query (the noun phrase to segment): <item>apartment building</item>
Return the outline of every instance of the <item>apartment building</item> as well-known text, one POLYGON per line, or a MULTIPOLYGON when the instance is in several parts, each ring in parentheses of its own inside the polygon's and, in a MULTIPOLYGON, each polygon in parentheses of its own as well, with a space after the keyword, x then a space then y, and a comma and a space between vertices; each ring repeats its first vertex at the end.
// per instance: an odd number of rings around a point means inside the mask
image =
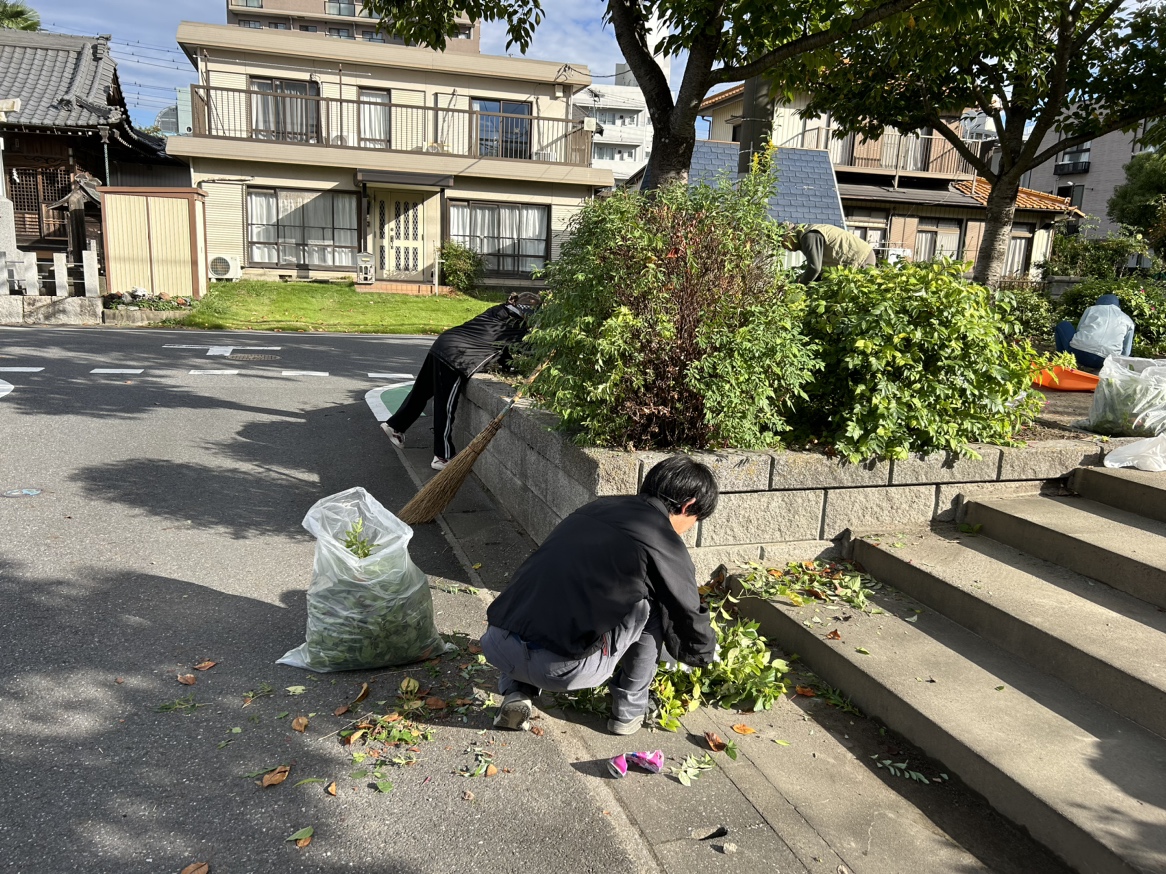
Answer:
POLYGON ((245 276, 260 278, 328 278, 352 276, 367 258, 378 283, 434 284, 438 250, 445 240, 459 240, 483 255, 489 285, 531 285, 531 274, 555 256, 570 218, 590 196, 612 185, 612 172, 591 167, 593 120, 572 118, 571 98, 592 82, 586 66, 376 43, 364 39, 321 38, 319 31, 182 22, 176 39, 197 70, 197 84, 191 86, 191 135, 169 138, 166 149, 191 164, 193 183, 206 191, 208 255, 221 257, 245 276))
MULTIPOLYGON (((400 39, 378 31, 375 21, 364 10, 361 0, 227 0, 227 24, 252 29, 272 29, 314 34, 333 38, 359 40, 384 44, 405 45, 400 39)), ((480 25, 474 25, 467 20, 461 26, 457 38, 449 40, 447 52, 478 54, 480 50, 480 25)))
MULTIPOLYGON (((709 122, 709 138, 740 143, 738 170, 744 172, 753 154, 770 142, 784 149, 818 150, 828 152, 848 229, 871 244, 882 258, 928 260, 941 255, 975 261, 983 233, 989 183, 979 178, 947 138, 930 129, 904 135, 888 127, 880 138, 869 139, 851 134, 839 136, 829 118, 803 118, 797 113, 807 105, 808 97, 800 97, 787 104, 773 102, 764 83, 754 79, 705 99, 700 112, 709 122)), ((1004 273, 1012 278, 1029 278, 1050 251, 1054 218, 1075 211, 1068 199, 1022 188, 1004 273)), ((992 146, 991 134, 977 118, 953 118, 949 123, 976 154, 988 154, 992 146)), ((780 177, 778 199, 782 195, 780 177)))
MULTIPOLYGON (((592 166, 612 171, 616 185, 621 184, 645 166, 650 155, 653 138, 653 128, 644 96, 627 64, 617 63, 614 84, 592 84, 578 93, 574 100, 577 118, 595 118, 597 131, 593 141, 592 166)), ((667 78, 670 72, 669 58, 656 58, 667 78)))

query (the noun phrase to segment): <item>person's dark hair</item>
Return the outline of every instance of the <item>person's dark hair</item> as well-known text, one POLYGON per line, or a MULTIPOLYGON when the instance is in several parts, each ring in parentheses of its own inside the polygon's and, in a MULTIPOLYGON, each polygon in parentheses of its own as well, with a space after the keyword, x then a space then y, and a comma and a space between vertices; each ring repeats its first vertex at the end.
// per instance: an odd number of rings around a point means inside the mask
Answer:
POLYGON ((687 514, 695 517, 699 520, 707 518, 715 511, 720 493, 714 476, 707 466, 686 455, 678 454, 659 462, 648 472, 640 489, 640 494, 662 500, 671 514, 678 514, 685 503, 690 500, 694 501, 687 514))

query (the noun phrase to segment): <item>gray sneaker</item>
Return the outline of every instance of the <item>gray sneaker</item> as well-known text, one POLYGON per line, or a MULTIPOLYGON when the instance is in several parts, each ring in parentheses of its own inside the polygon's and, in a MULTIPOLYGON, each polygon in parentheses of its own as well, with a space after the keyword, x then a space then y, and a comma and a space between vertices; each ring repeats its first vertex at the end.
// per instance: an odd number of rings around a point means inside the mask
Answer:
POLYGON ((513 692, 506 695, 500 708, 493 722, 494 727, 511 730, 527 730, 531 727, 529 721, 532 711, 532 700, 522 692, 513 692))
POLYGON ((640 715, 625 721, 621 721, 614 718, 609 719, 607 723, 607 731, 612 734, 616 735, 625 736, 634 734, 639 731, 644 724, 644 715, 640 715))

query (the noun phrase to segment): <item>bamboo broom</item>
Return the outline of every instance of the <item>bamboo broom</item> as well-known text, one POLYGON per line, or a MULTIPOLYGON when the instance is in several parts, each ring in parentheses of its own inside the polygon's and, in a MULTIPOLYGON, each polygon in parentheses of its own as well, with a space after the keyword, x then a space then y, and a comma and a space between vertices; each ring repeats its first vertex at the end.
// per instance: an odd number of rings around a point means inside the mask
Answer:
POLYGON ((446 508, 458 492, 471 472, 476 461, 500 429, 504 418, 548 364, 549 360, 539 365, 519 388, 500 413, 461 451, 435 476, 427 482, 396 516, 407 524, 416 525, 431 522, 446 508))

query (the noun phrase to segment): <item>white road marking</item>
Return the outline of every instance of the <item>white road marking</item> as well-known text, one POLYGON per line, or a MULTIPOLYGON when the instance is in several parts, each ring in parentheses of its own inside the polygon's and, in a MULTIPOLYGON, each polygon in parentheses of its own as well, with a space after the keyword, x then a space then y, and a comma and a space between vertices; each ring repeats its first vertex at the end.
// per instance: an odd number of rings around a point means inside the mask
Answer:
POLYGON ((237 370, 191 370, 188 374, 195 375, 236 375, 240 372, 237 370))
POLYGON ((13 390, 13 386, 9 383, 0 379, 0 398, 2 398, 13 390))
POLYGON ((256 350, 271 351, 278 351, 283 347, 227 346, 186 345, 178 344, 164 344, 163 348, 196 349, 207 349, 207 356, 230 356, 235 349, 246 351, 256 350))
POLYGON ((413 379, 413 375, 406 373, 367 373, 368 377, 372 378, 395 379, 413 379))
POLYGON ((130 369, 108 368, 95 368, 90 371, 91 374, 139 374, 143 373, 143 369, 130 369))
POLYGON ((22 373, 27 372, 27 373, 40 372, 45 369, 42 367, 0 367, 0 372, 22 373))
POLYGON ((324 377, 330 376, 328 372, 297 370, 286 370, 281 372, 283 376, 301 376, 324 377))
POLYGON ((391 417, 391 413, 384 404, 382 398, 383 392, 395 388, 411 385, 412 381, 409 382, 397 383, 381 386, 368 390, 365 395, 365 400, 378 422, 385 422, 391 417))

